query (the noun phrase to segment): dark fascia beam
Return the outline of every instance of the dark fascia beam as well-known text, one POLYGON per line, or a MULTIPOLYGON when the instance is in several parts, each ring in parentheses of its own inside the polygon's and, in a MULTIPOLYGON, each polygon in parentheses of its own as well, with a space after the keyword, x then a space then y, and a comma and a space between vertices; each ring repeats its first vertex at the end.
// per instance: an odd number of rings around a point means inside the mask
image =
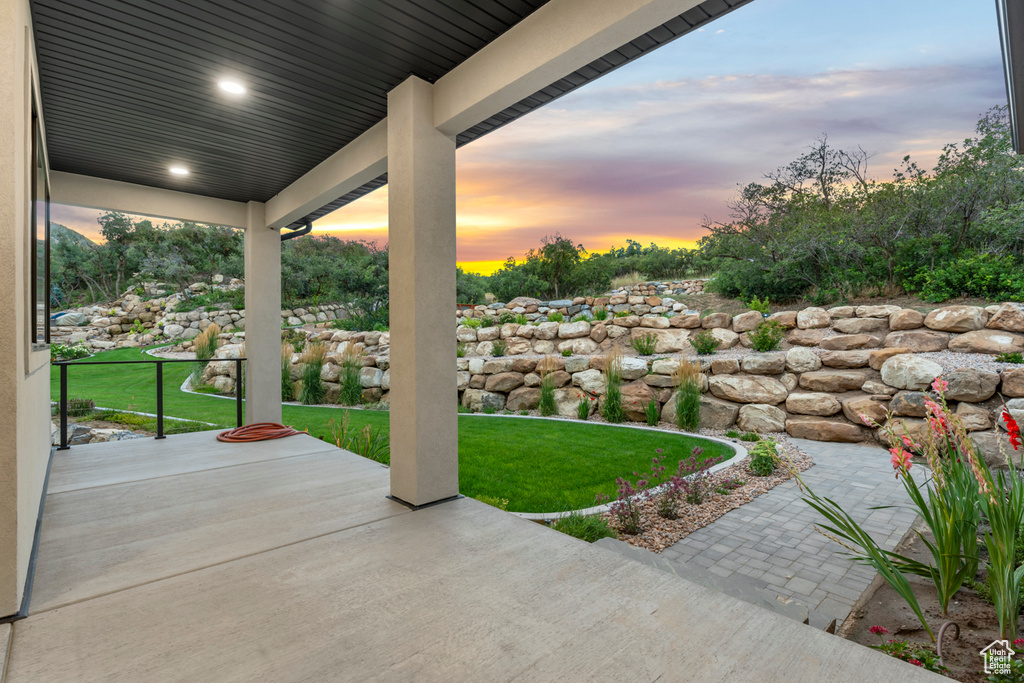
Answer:
POLYGON ((1014 149, 1018 153, 1024 153, 1022 134, 1024 130, 1024 90, 1024 0, 996 0, 996 5, 1005 76, 1014 149))

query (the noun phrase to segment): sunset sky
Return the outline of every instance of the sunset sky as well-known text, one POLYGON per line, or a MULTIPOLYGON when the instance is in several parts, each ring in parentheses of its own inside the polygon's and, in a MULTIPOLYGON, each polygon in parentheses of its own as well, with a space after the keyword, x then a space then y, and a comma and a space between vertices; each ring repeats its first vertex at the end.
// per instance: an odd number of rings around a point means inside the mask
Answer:
MULTIPOLYGON (((885 179, 908 153, 930 168, 943 144, 968 137, 981 113, 1006 101, 994 5, 990 0, 758 0, 694 32, 465 147, 457 153, 458 260, 464 269, 488 274, 509 256, 520 257, 548 234, 559 232, 595 252, 624 244, 627 238, 669 246, 692 246, 701 235, 701 218, 727 219, 726 203, 738 188, 797 157, 823 132, 837 148, 861 146, 872 155, 871 174, 885 179)), ((314 223, 315 230, 346 238, 387 242, 387 190, 386 186, 314 223)), ((53 220, 94 236, 96 211, 54 205, 53 220)))

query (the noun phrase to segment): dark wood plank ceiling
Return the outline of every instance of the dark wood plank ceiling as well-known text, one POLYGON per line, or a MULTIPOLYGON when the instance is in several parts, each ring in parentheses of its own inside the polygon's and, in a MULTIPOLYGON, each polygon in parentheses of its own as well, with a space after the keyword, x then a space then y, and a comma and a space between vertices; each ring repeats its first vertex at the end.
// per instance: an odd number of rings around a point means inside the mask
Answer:
MULTIPOLYGON (((31 0, 51 169, 241 201, 265 201, 386 116, 386 93, 412 73, 432 83, 538 8, 545 0, 31 0), (234 76, 250 90, 243 98, 233 99, 218 92, 218 79, 234 76), (183 179, 168 174, 171 164, 185 164, 192 173, 183 179)), ((706 0, 698 6, 458 135, 461 146, 753 0, 706 0)), ((294 223, 293 227, 323 216, 386 183, 386 174, 294 223)))
POLYGON ((434 82, 548 0, 32 0, 33 15, 50 162, 52 169, 242 201, 265 201, 386 116, 386 94, 411 74, 434 82), (218 91, 217 80, 233 75, 250 90, 243 98, 233 99, 218 91), (192 174, 183 178, 171 177, 167 168, 176 162, 187 166, 192 174))
MULTIPOLYGON (((754 0, 707 0, 672 20, 598 59, 536 93, 522 100, 457 136, 457 142, 460 146, 489 133, 546 104, 640 57, 654 49, 699 28, 754 0)), ((308 221, 316 220, 386 184, 387 175, 384 174, 297 222, 292 227, 298 227, 308 221)))

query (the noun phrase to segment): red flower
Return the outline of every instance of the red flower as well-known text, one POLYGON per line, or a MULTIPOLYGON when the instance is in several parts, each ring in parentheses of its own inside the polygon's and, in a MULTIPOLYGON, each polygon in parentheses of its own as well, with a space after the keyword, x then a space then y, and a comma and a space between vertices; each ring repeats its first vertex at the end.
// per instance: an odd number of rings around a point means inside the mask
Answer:
POLYGON ((1014 648, 1019 648, 1024 647, 1024 638, 1019 638, 1015 640, 1014 640, 1012 644, 1014 648))
POLYGON ((912 659, 908 662, 914 665, 919 667, 923 667, 923 666, 922 662, 916 659, 912 659))
POLYGON ((1010 442, 1015 451, 1022 447, 1022 440, 1019 426, 1008 409, 1004 406, 1002 417, 1006 425, 1010 442))
POLYGON ((871 626, 869 630, 872 633, 878 635, 888 634, 890 632, 886 628, 877 625, 875 626, 871 626))

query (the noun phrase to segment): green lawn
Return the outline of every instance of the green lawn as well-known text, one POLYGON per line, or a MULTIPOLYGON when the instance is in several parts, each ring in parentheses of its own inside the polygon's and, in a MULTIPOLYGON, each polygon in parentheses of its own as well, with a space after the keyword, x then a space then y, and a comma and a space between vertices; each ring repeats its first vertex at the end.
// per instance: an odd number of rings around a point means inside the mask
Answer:
MULTIPOLYGON (((593 505, 598 492, 615 496, 615 478, 622 476, 632 479, 633 471, 647 472, 656 449, 662 448, 664 461, 671 469, 698 444, 705 449, 704 456, 731 456, 731 449, 726 445, 677 434, 620 428, 582 422, 558 420, 533 420, 487 416, 459 415, 460 491, 467 496, 487 496, 509 500, 508 510, 534 512, 577 509, 593 505)), ((155 412, 155 368, 139 365, 69 367, 69 396, 93 399, 97 406, 146 412, 155 412)), ((166 415, 212 423, 225 428, 235 426, 235 402, 222 398, 182 393, 178 389, 193 366, 179 363, 164 365, 164 406, 166 415)), ((283 422, 317 436, 328 436, 328 422, 347 414, 353 426, 369 425, 386 432, 390 425, 388 412, 285 405, 283 422)), ((97 355, 94 360, 136 360, 146 358, 139 349, 118 349, 97 355)), ((53 400, 59 399, 59 372, 54 368, 51 384, 53 400)))

